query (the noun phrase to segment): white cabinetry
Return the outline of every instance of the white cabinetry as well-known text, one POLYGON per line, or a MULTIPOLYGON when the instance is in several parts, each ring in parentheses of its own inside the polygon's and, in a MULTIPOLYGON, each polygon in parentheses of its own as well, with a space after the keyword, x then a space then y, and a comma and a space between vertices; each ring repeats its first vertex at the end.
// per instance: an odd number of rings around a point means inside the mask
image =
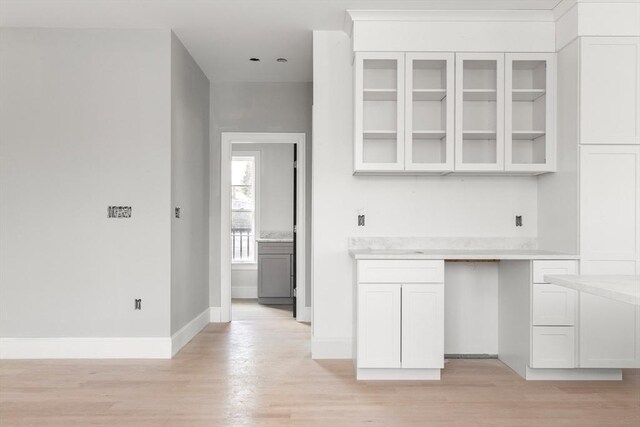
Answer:
POLYGON ((580 74, 580 142, 584 144, 640 144, 640 37, 582 37, 580 52, 581 61, 580 74))
POLYGON ((356 342, 355 361, 358 379, 439 379, 444 363, 444 261, 422 260, 357 260, 356 342))
POLYGON ((555 54, 540 53, 522 54, 482 53, 391 53, 357 52, 355 58, 354 97, 354 172, 367 174, 446 173, 494 173, 499 172, 537 174, 555 170, 555 115, 556 111, 555 54))
POLYGON ((384 172, 404 170, 404 83, 405 79, 404 66, 404 53, 357 53, 355 60, 355 74, 354 79, 355 97, 354 120, 355 133, 354 138, 354 167, 356 171, 373 171, 384 172))
MULTIPOLYGON (((580 228, 581 274, 640 274, 640 146, 628 145, 582 145, 580 149, 580 228)), ((580 366, 592 368, 615 368, 640 367, 640 307, 582 293, 580 297, 580 366)))
POLYGON ((504 54, 494 53, 461 53, 456 55, 456 120, 455 169, 461 171, 496 171, 504 169, 504 54))
POLYGON ((406 92, 405 121, 406 125, 405 136, 405 170, 410 171, 440 172, 453 170, 454 114, 454 53, 406 53, 406 73, 405 86, 406 92))
POLYGON ((554 54, 538 53, 523 54, 505 54, 505 171, 539 172, 555 170, 555 156, 550 153, 556 153, 555 130, 556 76, 554 54))

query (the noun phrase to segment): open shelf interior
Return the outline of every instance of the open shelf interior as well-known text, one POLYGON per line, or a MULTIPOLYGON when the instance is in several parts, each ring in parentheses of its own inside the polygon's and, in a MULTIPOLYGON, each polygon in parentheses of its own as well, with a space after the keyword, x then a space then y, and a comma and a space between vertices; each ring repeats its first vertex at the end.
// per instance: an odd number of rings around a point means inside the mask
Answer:
POLYGON ((367 138, 365 133, 365 137, 363 140, 363 163, 372 163, 377 164, 392 163, 396 163, 397 159, 397 140, 395 138, 367 138))
POLYGON ((409 64, 411 68, 413 85, 412 89, 412 122, 410 126, 412 133, 412 164, 423 163, 437 164, 446 162, 447 96, 447 61, 435 59, 415 59, 409 64))
POLYGON ((435 139, 424 138, 426 139, 417 139, 414 137, 412 148, 412 163, 417 164, 441 164, 446 162, 446 138, 435 139))
POLYGON ((511 110, 512 114, 511 120, 512 126, 511 140, 512 164, 545 164, 546 158, 546 62, 541 60, 517 60, 512 62, 511 110))
POLYGON ((468 164, 497 164, 497 60, 463 60, 463 69, 462 106, 463 110, 462 125, 462 162, 468 164))
POLYGON ((397 89, 398 79, 398 64, 397 60, 377 59, 365 59, 363 63, 363 84, 364 88, 363 97, 363 162, 376 164, 397 163, 397 135, 398 93, 397 89))

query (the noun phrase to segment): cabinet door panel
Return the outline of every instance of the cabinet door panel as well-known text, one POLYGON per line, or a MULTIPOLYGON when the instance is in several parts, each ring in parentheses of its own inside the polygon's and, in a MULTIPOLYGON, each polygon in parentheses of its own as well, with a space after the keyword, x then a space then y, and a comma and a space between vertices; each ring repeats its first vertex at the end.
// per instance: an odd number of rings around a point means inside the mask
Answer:
POLYGON ((403 284, 402 289, 402 368, 444 368, 444 284, 403 284))
POLYGON ((555 167, 556 138, 555 133, 555 112, 556 94, 555 53, 518 53, 520 54, 505 54, 505 170, 512 171, 541 172, 553 171, 555 167))
POLYGON ((581 274, 638 274, 640 270, 640 146, 610 146, 594 145, 580 147, 580 238, 581 274), (632 264, 636 266, 632 272, 632 264))
POLYGON ((583 37, 581 41, 580 94, 580 142, 584 144, 640 144, 640 37, 583 37))
POLYGON ((575 331, 573 327, 533 327, 532 336, 532 356, 531 367, 536 368, 575 368, 575 331))
POLYGON ((571 325, 575 325, 575 308, 577 296, 577 291, 550 284, 545 284, 537 283, 533 285, 533 324, 537 326, 550 326, 571 325))
POLYGON ((405 77, 404 68, 405 64, 404 53, 384 53, 356 52, 354 75, 354 172, 397 171, 404 170, 404 98, 405 94, 404 85, 405 77))
POLYGON ((444 172, 453 170, 454 114, 454 53, 407 53, 405 69, 405 98, 406 102, 405 111, 405 170, 444 172))
POLYGON ((400 352, 401 347, 401 284, 358 284, 357 341, 357 368, 401 368, 400 352))
POLYGON ((610 300, 597 296, 581 293, 580 298, 580 368, 640 368, 640 308, 629 304, 610 300))
POLYGON ((504 170, 504 54, 498 53, 461 53, 456 55, 456 76, 455 131, 456 135, 455 144, 455 170, 462 171, 497 171, 504 170))
POLYGON ((291 297, 291 285, 290 262, 291 257, 287 254, 281 255, 259 255, 259 297, 264 298, 286 298, 291 297))

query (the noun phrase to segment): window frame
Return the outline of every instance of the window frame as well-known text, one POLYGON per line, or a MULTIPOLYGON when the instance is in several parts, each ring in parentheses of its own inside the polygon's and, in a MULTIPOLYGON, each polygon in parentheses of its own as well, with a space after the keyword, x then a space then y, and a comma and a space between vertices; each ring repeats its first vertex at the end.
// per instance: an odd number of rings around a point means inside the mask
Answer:
MULTIPOLYGON (((260 160, 261 151, 253 151, 233 150, 231 154, 232 166, 233 169, 233 161, 237 159, 252 159, 254 162, 254 229, 252 245, 253 249, 253 260, 249 261, 234 261, 232 252, 231 259, 232 270, 257 270, 258 257, 257 250, 258 248, 257 239, 260 234, 260 179, 261 175, 260 160)), ((230 209, 230 218, 232 218, 234 210, 230 209)), ((231 190, 231 197, 230 204, 233 197, 233 193, 231 190)), ((231 237, 231 228, 229 231, 231 237)), ((230 185, 232 189, 233 184, 230 185)))

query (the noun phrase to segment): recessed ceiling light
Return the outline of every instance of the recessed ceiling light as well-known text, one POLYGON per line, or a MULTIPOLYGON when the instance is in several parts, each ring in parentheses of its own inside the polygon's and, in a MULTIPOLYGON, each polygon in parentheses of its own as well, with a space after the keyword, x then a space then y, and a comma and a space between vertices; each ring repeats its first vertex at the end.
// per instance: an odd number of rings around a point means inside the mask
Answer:
POLYGON ((276 61, 280 63, 285 63, 289 61, 285 58, 280 57, 282 58, 277 58, 277 60, 276 61))
POLYGON ((253 57, 249 59, 250 61, 255 62, 259 62, 260 60, 259 58, 253 57))

